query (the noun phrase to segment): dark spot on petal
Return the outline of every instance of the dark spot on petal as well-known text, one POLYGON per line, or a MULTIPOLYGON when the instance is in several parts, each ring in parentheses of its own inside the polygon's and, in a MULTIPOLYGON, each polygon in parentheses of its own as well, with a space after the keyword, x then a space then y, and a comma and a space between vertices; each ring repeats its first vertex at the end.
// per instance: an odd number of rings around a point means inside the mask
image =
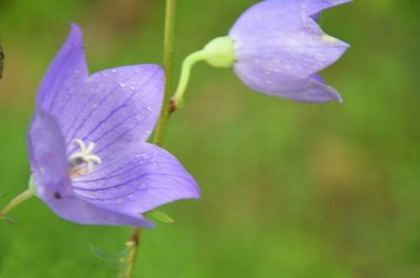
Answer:
POLYGON ((61 199, 62 198, 60 193, 59 192, 55 192, 54 194, 54 198, 57 199, 61 199))

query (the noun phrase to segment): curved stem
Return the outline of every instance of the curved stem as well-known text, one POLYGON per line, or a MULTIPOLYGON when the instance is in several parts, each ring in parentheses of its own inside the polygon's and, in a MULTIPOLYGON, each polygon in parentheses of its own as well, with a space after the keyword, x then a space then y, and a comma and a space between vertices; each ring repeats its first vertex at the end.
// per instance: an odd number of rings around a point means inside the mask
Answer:
MULTIPOLYGON (((176 4, 176 0, 166 0, 164 36, 164 66, 166 73, 166 81, 164 101, 160 118, 152 142, 157 145, 162 146, 164 142, 164 138, 167 124, 171 113, 171 104, 170 100, 173 89, 172 85, 173 73, 173 62, 174 40, 175 18, 176 4)), ((138 255, 138 251, 140 240, 141 231, 139 228, 135 228, 132 234, 131 239, 126 243, 129 248, 129 252, 125 260, 126 265, 122 277, 127 278, 133 278, 135 266, 138 255)))
POLYGON ((201 50, 200 50, 189 55, 184 61, 182 65, 180 80, 179 81, 178 86, 173 97, 172 96, 172 101, 175 108, 177 108, 181 103, 190 78, 192 66, 198 62, 203 61, 207 58, 205 51, 201 50))
POLYGON ((29 199, 34 196, 34 194, 33 190, 29 188, 30 189, 28 189, 20 194, 14 198, 1 210, 0 211, 0 219, 4 218, 7 214, 10 211, 15 207, 19 205, 29 199))

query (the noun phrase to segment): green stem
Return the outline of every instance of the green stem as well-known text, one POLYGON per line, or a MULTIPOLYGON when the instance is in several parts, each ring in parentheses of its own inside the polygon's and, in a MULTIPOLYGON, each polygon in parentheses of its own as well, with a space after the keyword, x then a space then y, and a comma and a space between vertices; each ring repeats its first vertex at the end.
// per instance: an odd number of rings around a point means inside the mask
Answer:
POLYGON ((19 205, 29 199, 34 196, 34 194, 33 190, 29 188, 30 189, 28 189, 17 196, 13 199, 1 210, 0 211, 0 219, 4 218, 7 214, 9 212, 15 207, 19 205))
MULTIPOLYGON (((164 36, 164 66, 166 73, 165 97, 159 122, 156 129, 152 142, 157 145, 162 146, 164 142, 164 136, 171 112, 171 103, 170 99, 173 91, 172 81, 173 77, 173 63, 174 41, 175 18, 176 6, 176 0, 166 0, 164 36)), ((123 278, 133 278, 138 253, 141 231, 139 228, 134 228, 131 238, 127 243, 130 251, 124 261, 126 266, 122 275, 123 278)))
POLYGON ((180 80, 179 81, 178 86, 173 97, 172 96, 172 101, 175 108, 179 107, 183 98, 183 96, 190 78, 192 66, 198 62, 206 60, 207 56, 205 52, 202 50, 200 50, 189 55, 184 61, 182 65, 180 80))
POLYGON ((161 114, 160 119, 158 124, 153 138, 152 143, 162 146, 164 142, 166 127, 168 123, 172 108, 171 107, 171 96, 173 92, 173 63, 174 41, 175 18, 176 4, 176 0, 166 0, 165 24, 164 31, 164 66, 166 73, 166 81, 165 94, 164 101, 161 114))
POLYGON ((124 271, 121 276, 123 278, 130 278, 134 277, 134 272, 135 266, 137 259, 138 254, 138 250, 140 242, 141 231, 139 228, 135 228, 132 235, 130 240, 126 243, 126 245, 129 249, 129 253, 125 259, 125 267, 124 271))

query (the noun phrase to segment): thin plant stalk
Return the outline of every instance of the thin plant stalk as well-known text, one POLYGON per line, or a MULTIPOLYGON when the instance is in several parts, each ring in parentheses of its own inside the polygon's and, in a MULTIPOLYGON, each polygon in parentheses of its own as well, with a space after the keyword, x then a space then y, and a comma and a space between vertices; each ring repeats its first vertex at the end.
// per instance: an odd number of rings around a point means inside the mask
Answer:
MULTIPOLYGON (((166 76, 165 96, 162 111, 160 117, 152 142, 157 145, 162 146, 164 142, 166 128, 168 123, 171 112, 171 96, 173 92, 173 88, 172 84, 173 80, 173 63, 174 41, 175 18, 176 10, 176 0, 166 0, 164 36, 164 65, 166 76)), ((141 231, 139 228, 135 228, 130 239, 126 244, 129 249, 128 255, 124 260, 125 266, 122 275, 123 278, 130 278, 134 277, 134 272, 137 259, 140 242, 141 231)))

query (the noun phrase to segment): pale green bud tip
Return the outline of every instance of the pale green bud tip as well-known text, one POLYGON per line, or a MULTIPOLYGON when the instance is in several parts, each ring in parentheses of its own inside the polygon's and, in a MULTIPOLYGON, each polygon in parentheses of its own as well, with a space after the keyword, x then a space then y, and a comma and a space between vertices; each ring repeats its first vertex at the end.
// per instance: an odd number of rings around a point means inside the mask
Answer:
POLYGON ((219 37, 211 41, 205 46, 203 50, 206 61, 211 65, 215 67, 228 68, 233 66, 236 60, 235 54, 234 43, 232 39, 227 36, 225 37, 219 37))

